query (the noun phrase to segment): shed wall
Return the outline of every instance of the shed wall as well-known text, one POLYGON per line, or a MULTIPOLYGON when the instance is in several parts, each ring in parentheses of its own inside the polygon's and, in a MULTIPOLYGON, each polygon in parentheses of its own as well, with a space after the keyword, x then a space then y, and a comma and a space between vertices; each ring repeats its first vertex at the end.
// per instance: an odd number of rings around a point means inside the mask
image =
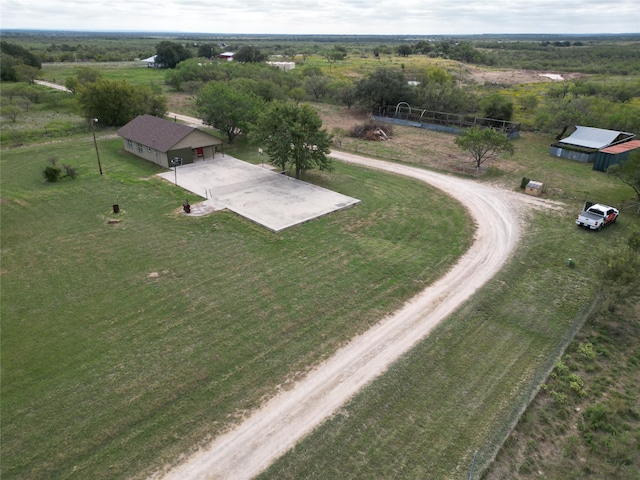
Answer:
POLYGON ((550 154, 561 158, 565 158, 585 163, 593 162, 596 158, 597 152, 588 153, 584 152, 579 152, 562 148, 555 145, 551 145, 549 152, 550 154))
POLYGON ((600 151, 597 156, 594 162, 593 170, 601 171, 606 172, 609 166, 620 163, 627 160, 629 157, 629 151, 617 154, 607 153, 600 151))

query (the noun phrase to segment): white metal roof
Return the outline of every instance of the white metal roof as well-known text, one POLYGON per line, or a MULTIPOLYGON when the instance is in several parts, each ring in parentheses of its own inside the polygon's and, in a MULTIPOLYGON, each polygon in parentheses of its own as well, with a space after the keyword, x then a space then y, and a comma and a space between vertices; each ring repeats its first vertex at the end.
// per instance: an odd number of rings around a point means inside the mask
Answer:
POLYGON ((559 142, 589 148, 594 148, 598 149, 607 147, 615 141, 621 135, 626 135, 633 136, 633 134, 618 131, 606 130, 597 128, 580 126, 576 126, 576 131, 568 137, 561 140, 559 142))

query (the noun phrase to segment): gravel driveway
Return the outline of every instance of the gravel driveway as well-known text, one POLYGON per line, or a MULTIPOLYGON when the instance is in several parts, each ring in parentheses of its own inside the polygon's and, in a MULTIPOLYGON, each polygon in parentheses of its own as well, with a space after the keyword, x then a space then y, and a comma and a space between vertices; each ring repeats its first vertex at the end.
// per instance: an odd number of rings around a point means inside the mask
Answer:
POLYGON ((390 365, 427 335, 430 331, 470 297, 500 269, 513 252, 521 234, 521 225, 525 207, 548 208, 550 203, 529 196, 498 189, 473 181, 411 167, 334 151, 331 155, 334 159, 416 178, 439 188, 462 203, 476 220, 475 241, 467 252, 445 276, 406 303, 404 307, 349 343, 313 370, 290 390, 279 393, 233 430, 213 440, 211 444, 165 475, 165 479, 249 479, 258 474, 336 411, 362 388, 386 370, 390 365))

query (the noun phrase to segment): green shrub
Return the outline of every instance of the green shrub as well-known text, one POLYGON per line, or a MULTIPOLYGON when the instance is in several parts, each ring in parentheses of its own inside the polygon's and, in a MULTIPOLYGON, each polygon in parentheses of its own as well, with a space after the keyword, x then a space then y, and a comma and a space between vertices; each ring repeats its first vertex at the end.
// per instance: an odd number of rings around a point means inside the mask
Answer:
POLYGON ((45 179, 49 182, 57 182, 60 177, 62 172, 60 168, 53 165, 51 165, 46 167, 43 171, 43 175, 45 179))
POLYGON ((528 177, 522 177, 521 183, 520 186, 521 189, 525 189, 530 180, 528 177))
POLYGON ((589 431, 598 431, 598 430, 614 434, 617 434, 617 429, 610 422, 611 413, 607 406, 601 404, 597 404, 592 406, 588 406, 583 413, 584 424, 582 426, 582 430, 586 432, 589 431))
POLYGON ((567 395, 563 393, 556 392, 555 390, 551 390, 550 393, 555 402, 559 404, 563 404, 565 403, 567 399, 567 395))
POLYGON ((581 397, 586 397, 586 391, 584 388, 584 381, 581 377, 576 374, 569 374, 568 379, 570 388, 575 392, 581 397))
POLYGON ((592 360, 596 357, 596 352, 594 351, 592 343, 588 342, 584 343, 580 343, 578 347, 578 352, 580 356, 587 359, 588 360, 592 360))

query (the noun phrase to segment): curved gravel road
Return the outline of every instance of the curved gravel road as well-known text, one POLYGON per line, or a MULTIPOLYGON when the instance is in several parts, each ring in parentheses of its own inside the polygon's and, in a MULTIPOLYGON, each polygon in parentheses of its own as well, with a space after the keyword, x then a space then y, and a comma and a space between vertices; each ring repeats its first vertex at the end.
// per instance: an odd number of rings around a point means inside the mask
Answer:
MULTIPOLYGON (((333 152, 329 155, 338 160, 407 176, 429 183, 457 200, 468 209, 476 223, 475 242, 446 275, 407 302, 402 308, 344 346, 330 358, 315 368, 289 390, 279 393, 235 428, 213 440, 211 444, 168 472, 158 472, 152 477, 170 480, 248 479, 257 475, 335 412, 363 387, 385 371, 390 365, 422 339, 440 322, 471 296, 499 270, 512 253, 520 236, 522 213, 525 206, 539 208, 560 208, 557 204, 448 175, 341 152, 333 152)), ((203 125, 201 120, 171 112, 167 116, 198 127, 203 125)), ((41 85, 66 90, 64 86, 38 81, 41 85)))
POLYGON ((446 275, 406 303, 402 309, 383 319, 375 326, 340 349, 330 358, 318 366, 289 390, 279 393, 235 428, 213 440, 210 444, 164 475, 165 479, 250 479, 261 472, 336 411, 364 386, 380 375, 395 361, 429 333, 435 326, 449 315, 500 269, 511 254, 519 239, 522 207, 526 204, 542 206, 547 202, 452 176, 340 152, 332 152, 330 156, 339 160, 416 178, 437 187, 462 203, 469 211, 476 222, 475 240, 470 249, 446 275))
MULTIPOLYGON (((476 233, 473 245, 446 275, 407 302, 403 308, 381 321, 365 333, 353 339, 289 390, 279 393, 235 428, 217 438, 209 445, 166 474, 159 472, 153 477, 174 480, 250 479, 261 472, 336 411, 363 387, 385 371, 390 365, 422 339, 440 322, 449 315, 499 270, 511 254, 520 236, 521 208, 526 204, 534 206, 549 206, 548 202, 487 186, 470 180, 341 152, 332 152, 331 156, 338 160, 412 177, 435 186, 459 201, 468 209, 476 223, 476 233)), ((194 126, 203 126, 201 120, 170 112, 166 115, 194 126)), ((66 90, 64 86, 38 81, 45 86, 66 90)))

